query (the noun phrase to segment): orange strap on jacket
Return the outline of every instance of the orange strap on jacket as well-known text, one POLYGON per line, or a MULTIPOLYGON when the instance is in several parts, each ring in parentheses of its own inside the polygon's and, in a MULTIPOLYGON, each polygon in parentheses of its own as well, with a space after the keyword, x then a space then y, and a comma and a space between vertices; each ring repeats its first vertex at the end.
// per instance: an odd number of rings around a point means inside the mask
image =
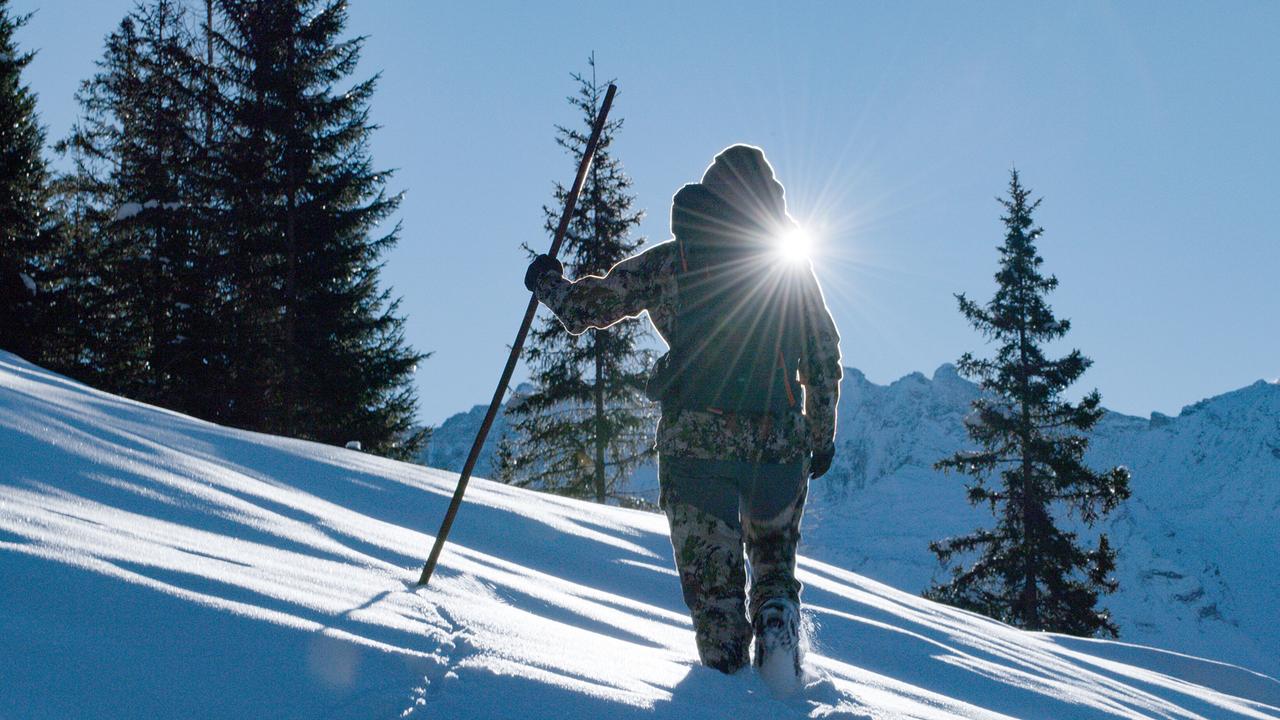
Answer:
POLYGON ((784 383, 789 405, 794 408, 797 403, 791 385, 790 378, 788 374, 785 360, 780 347, 777 350, 777 355, 779 367, 783 372, 784 383))

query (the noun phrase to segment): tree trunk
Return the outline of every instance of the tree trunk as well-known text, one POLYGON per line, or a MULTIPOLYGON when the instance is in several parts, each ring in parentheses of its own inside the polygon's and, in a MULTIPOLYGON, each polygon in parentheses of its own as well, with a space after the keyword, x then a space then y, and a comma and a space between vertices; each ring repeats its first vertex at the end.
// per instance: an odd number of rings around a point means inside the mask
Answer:
POLYGON ((1021 387, 1020 414, 1020 453, 1022 462, 1020 471, 1021 491, 1020 508, 1023 539, 1023 583, 1018 604, 1024 628, 1031 630, 1040 630, 1038 589, 1037 584, 1036 542, 1031 528, 1035 521, 1033 517, 1033 505, 1039 502, 1034 492, 1033 465, 1029 452, 1031 441, 1031 415, 1028 403, 1029 389, 1029 374, 1027 354, 1028 341, 1026 330, 1027 319, 1024 314, 1019 332, 1020 352, 1020 383, 1021 387))
POLYGON ((604 380, 603 376, 604 362, 604 350, 602 346, 601 335, 608 331, 602 330, 594 330, 593 334, 595 361, 595 380, 594 384, 595 406, 595 466, 594 483, 597 502, 604 503, 606 499, 606 472, 605 464, 607 440, 606 433, 606 422, 604 402, 604 380))
MULTIPOLYGON (((594 480, 596 501, 603 504, 606 500, 606 469, 605 464, 607 440, 604 400, 604 371, 605 357, 604 338, 607 330, 598 329, 593 331, 593 345, 595 365, 594 396, 595 404, 595 467, 594 480)), ((603 239, 600 218, 600 184, 597 165, 593 165, 591 170, 592 180, 592 194, 593 242, 597 251, 601 246, 603 239)), ((593 107, 598 104, 593 97, 593 107)), ((595 87, 593 67, 593 88, 595 87)))
MULTIPOLYGON (((211 81, 211 76, 208 76, 205 91, 205 149, 206 153, 210 151, 213 139, 213 122, 214 104, 213 85, 211 81)), ((205 30, 207 73, 211 73, 214 59, 213 36, 213 0, 205 0, 206 26, 205 30)))
MULTIPOLYGON (((293 435, 297 424, 299 355, 296 345, 296 317, 298 308, 297 287, 297 270, 296 213, 298 192, 296 147, 298 130, 296 126, 285 141, 286 181, 286 220, 287 272, 285 280, 285 340, 286 362, 285 372, 286 396, 283 409, 287 427, 282 428, 285 434, 293 435)), ((286 66, 291 77, 295 60, 296 36, 291 32, 288 46, 286 66)), ((295 88, 291 87, 286 90, 289 94, 287 104, 290 122, 296 120, 296 103, 295 88)))

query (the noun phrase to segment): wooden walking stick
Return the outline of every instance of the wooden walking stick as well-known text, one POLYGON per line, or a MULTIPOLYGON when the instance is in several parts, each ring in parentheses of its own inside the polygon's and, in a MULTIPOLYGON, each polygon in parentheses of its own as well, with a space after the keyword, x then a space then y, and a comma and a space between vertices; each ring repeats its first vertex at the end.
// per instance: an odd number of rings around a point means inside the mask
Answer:
MULTIPOLYGON (((531 296, 506 364, 486 414, 465 463, 450 504, 418 582, 419 587, 428 585, 462 500, 474 467, 505 394, 539 303, 536 296, 531 296)), ((553 258, 557 256, 572 217, 575 206, 593 157, 617 88, 611 83, 607 90, 581 159, 573 185, 566 199, 564 208, 549 254, 553 258)))

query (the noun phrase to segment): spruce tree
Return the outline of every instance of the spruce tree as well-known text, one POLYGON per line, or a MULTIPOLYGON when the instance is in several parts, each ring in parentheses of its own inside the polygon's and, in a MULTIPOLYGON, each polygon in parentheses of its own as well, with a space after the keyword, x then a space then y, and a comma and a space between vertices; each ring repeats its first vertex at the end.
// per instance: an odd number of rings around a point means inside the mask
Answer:
POLYGON ((1087 528, 1129 496, 1127 469, 1119 466, 1099 473, 1083 464, 1088 432, 1104 414, 1096 389, 1074 404, 1061 395, 1092 363, 1076 349, 1056 360, 1046 357, 1045 344, 1063 338, 1070 329, 1069 321, 1056 319, 1045 297, 1058 286, 1056 277, 1043 275, 1036 243, 1042 232, 1031 217, 1041 201, 1032 202, 1015 169, 1011 174, 1008 199, 1002 199, 1005 233, 995 296, 984 306, 957 294, 961 314, 997 348, 995 358, 983 359, 966 352, 957 363, 960 373, 979 382, 984 395, 974 402, 967 432, 982 449, 956 454, 937 463, 937 468, 969 475, 968 502, 988 505, 996 519, 995 527, 931 543, 931 549, 945 566, 958 556, 973 557, 971 564, 953 566, 950 581, 930 587, 926 596, 1024 628, 1086 636, 1119 634, 1107 611, 1097 607, 1099 595, 1117 589, 1113 574, 1116 554, 1103 533, 1093 549, 1086 549, 1075 532, 1060 528, 1054 511, 1076 513, 1087 528))
POLYGON ((221 22, 213 34, 223 80, 226 131, 218 162, 218 202, 225 210, 230 286, 230 354, 236 367, 229 398, 230 422, 240 426, 338 444, 357 439, 370 451, 406 458, 414 456, 425 434, 414 426, 416 399, 410 380, 418 362, 427 357, 406 346, 398 304, 378 283, 381 258, 398 240, 399 224, 383 232, 378 227, 397 209, 401 196, 385 194, 389 171, 373 169, 368 144, 373 129, 368 112, 377 77, 344 85, 356 69, 364 38, 343 38, 347 4, 338 0, 216 0, 221 22))
POLYGON ((49 251, 42 263, 37 300, 40 320, 41 342, 39 361, 44 367, 90 384, 97 384, 97 365, 98 330, 94 309, 103 293, 97 258, 99 246, 88 218, 90 211, 83 196, 74 191, 74 181, 70 175, 57 174, 52 181, 54 217, 60 220, 49 251))
POLYGON ((81 322, 90 323, 88 379, 105 389, 211 419, 218 419, 216 396, 209 388, 222 386, 225 358, 214 319, 221 310, 221 281, 211 270, 219 253, 207 231, 202 168, 207 169, 207 153, 200 130, 198 93, 204 68, 197 59, 184 8, 175 0, 155 0, 137 5, 108 37, 99 70, 77 93, 82 113, 69 137, 58 146, 73 158, 75 171, 62 182, 65 190, 74 195, 74 223, 93 240, 67 250, 88 256, 92 275, 89 291, 81 294, 81 322))
POLYGON ((0 0, 0 347, 34 361, 41 347, 38 317, 37 278, 42 280, 45 258, 50 251, 49 174, 43 154, 44 134, 36 113, 36 95, 22 83, 21 74, 34 57, 34 53, 20 50, 14 36, 30 16, 15 16, 10 12, 8 0, 0 0))
MULTIPOLYGON (((506 482, 603 502, 611 500, 629 504, 638 502, 619 490, 620 484, 641 464, 652 457, 651 436, 655 415, 643 392, 650 357, 638 345, 644 327, 634 319, 576 336, 570 335, 554 317, 545 317, 530 335, 524 358, 533 370, 534 391, 509 402, 507 412, 508 429, 498 449, 499 476, 506 482)), ((633 253, 644 241, 631 235, 643 217, 630 193, 631 181, 610 148, 624 121, 614 118, 606 123, 562 246, 568 276, 603 275, 618 261, 633 253)), ((581 116, 582 125, 574 127, 557 126, 557 144, 566 150, 576 170, 608 83, 596 83, 594 57, 589 60, 592 76, 572 75, 579 89, 567 100, 581 116)), ((556 183, 553 204, 544 208, 546 231, 555 233, 568 189, 556 183)))

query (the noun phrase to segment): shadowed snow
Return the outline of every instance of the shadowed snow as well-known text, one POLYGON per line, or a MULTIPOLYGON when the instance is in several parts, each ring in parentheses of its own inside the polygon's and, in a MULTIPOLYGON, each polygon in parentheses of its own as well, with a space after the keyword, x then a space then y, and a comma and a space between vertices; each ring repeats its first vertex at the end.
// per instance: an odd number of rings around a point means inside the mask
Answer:
POLYGON ((347 450, 223 428, 95 391, 0 353, 0 573, 6 587, 0 601, 0 718, 262 717, 333 718, 863 717, 868 718, 1280 718, 1280 683, 1245 669, 1139 646, 1028 633, 927 601, 833 566, 801 559, 808 622, 814 629, 807 665, 813 681, 792 699, 774 699, 751 671, 730 678, 698 666, 662 516, 542 495, 481 480, 474 481, 430 589, 414 587, 419 566, 453 489, 454 475, 347 450))

